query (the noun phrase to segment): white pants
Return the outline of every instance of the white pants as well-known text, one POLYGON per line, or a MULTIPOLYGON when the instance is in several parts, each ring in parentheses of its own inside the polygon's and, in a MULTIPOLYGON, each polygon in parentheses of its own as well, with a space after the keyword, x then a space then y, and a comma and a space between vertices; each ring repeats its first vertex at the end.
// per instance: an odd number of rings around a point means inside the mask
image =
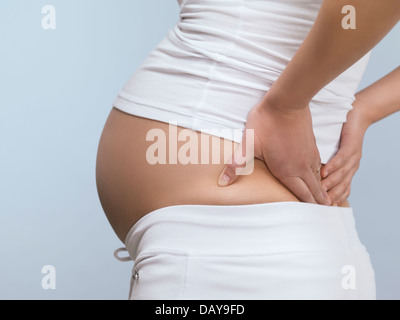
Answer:
POLYGON ((205 205, 183 205, 166 207, 149 213, 135 224, 126 237, 126 248, 134 262, 129 298, 133 300, 182 299, 188 300, 195 299, 203 300, 218 299, 282 299, 286 300, 309 299, 315 300, 328 299, 376 299, 374 273, 368 253, 358 238, 352 208, 333 207, 297 202, 279 202, 260 204, 227 206, 205 205))

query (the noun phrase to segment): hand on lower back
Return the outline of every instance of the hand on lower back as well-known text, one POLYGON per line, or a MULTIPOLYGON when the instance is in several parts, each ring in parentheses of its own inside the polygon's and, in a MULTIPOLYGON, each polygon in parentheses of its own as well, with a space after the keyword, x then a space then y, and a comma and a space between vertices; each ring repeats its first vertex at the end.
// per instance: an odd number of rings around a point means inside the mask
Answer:
POLYGON ((340 147, 337 153, 326 165, 322 170, 321 174, 323 178, 322 183, 323 188, 328 192, 333 204, 339 206, 346 201, 350 194, 352 180, 360 165, 360 161, 362 156, 363 139, 368 126, 368 121, 364 119, 359 103, 356 102, 353 109, 347 114, 347 121, 343 126, 341 137, 340 147))
POLYGON ((242 142, 235 151, 232 161, 226 165, 219 178, 218 185, 223 186, 229 186, 239 177, 244 166, 248 165, 255 157, 264 161, 271 172, 279 181, 295 194, 300 201, 327 205, 327 195, 321 185, 321 176, 317 170, 322 166, 312 127, 312 121, 309 107, 284 112, 270 105, 263 100, 249 112, 242 142), (254 154, 246 154, 245 149, 249 139, 245 137, 254 132, 254 154))

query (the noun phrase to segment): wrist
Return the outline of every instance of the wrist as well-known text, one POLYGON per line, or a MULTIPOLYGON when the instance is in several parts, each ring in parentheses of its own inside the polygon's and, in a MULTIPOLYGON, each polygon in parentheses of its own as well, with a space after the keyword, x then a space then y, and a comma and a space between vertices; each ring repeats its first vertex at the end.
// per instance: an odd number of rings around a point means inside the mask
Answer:
POLYGON ((355 95, 356 99, 354 103, 353 104, 353 111, 357 113, 359 120, 359 124, 364 131, 365 131, 375 122, 372 115, 367 111, 370 109, 365 99, 364 99, 359 95, 355 95))
POLYGON ((262 104, 270 107, 278 111, 285 113, 285 112, 290 113, 307 109, 310 101, 307 97, 296 95, 293 90, 286 90, 280 85, 278 80, 270 89, 266 94, 263 99, 262 104))
POLYGON ((309 110, 308 105, 309 101, 305 101, 301 103, 299 102, 295 103, 288 98, 289 95, 279 94, 275 91, 274 92, 268 91, 264 97, 261 102, 260 107, 264 109, 279 115, 286 117, 296 117, 296 115, 303 114, 309 110))
POLYGON ((299 126, 304 126, 308 125, 312 126, 312 120, 310 108, 306 104, 306 107, 293 107, 274 102, 268 98, 262 100, 256 107, 260 112, 260 114, 268 115, 266 116, 270 119, 273 119, 274 122, 284 126, 294 127, 299 126))

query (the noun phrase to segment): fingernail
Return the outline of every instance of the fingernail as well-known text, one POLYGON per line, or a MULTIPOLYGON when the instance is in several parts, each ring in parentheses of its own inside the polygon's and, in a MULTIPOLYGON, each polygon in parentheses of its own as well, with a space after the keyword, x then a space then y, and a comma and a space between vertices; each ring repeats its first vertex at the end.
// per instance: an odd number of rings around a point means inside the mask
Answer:
POLYGON ((323 178, 325 178, 329 175, 329 171, 324 171, 323 174, 323 178))
POLYGON ((218 181, 218 185, 222 187, 226 186, 226 184, 227 186, 230 180, 230 177, 228 175, 224 174, 222 175, 221 175, 218 181))

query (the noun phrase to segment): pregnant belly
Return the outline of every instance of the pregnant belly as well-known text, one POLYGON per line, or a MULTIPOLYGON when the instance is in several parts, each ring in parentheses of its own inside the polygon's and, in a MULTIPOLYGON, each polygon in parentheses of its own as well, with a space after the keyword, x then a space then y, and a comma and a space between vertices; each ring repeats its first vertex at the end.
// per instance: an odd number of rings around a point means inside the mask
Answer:
POLYGON ((255 159, 253 174, 243 175, 231 186, 222 188, 217 185, 217 179, 224 166, 224 159, 227 159, 238 144, 215 137, 209 136, 209 143, 206 149, 202 143, 200 135, 207 136, 184 128, 177 127, 161 122, 130 115, 113 108, 104 128, 98 151, 96 176, 100 201, 111 225, 121 241, 125 241, 125 236, 134 223, 149 212, 167 206, 187 204, 212 205, 234 205, 289 201, 299 201, 296 196, 274 177, 263 162, 255 159), (175 130, 178 134, 183 130, 191 136, 186 141, 198 141, 195 149, 185 141, 178 141, 169 134, 175 130))

